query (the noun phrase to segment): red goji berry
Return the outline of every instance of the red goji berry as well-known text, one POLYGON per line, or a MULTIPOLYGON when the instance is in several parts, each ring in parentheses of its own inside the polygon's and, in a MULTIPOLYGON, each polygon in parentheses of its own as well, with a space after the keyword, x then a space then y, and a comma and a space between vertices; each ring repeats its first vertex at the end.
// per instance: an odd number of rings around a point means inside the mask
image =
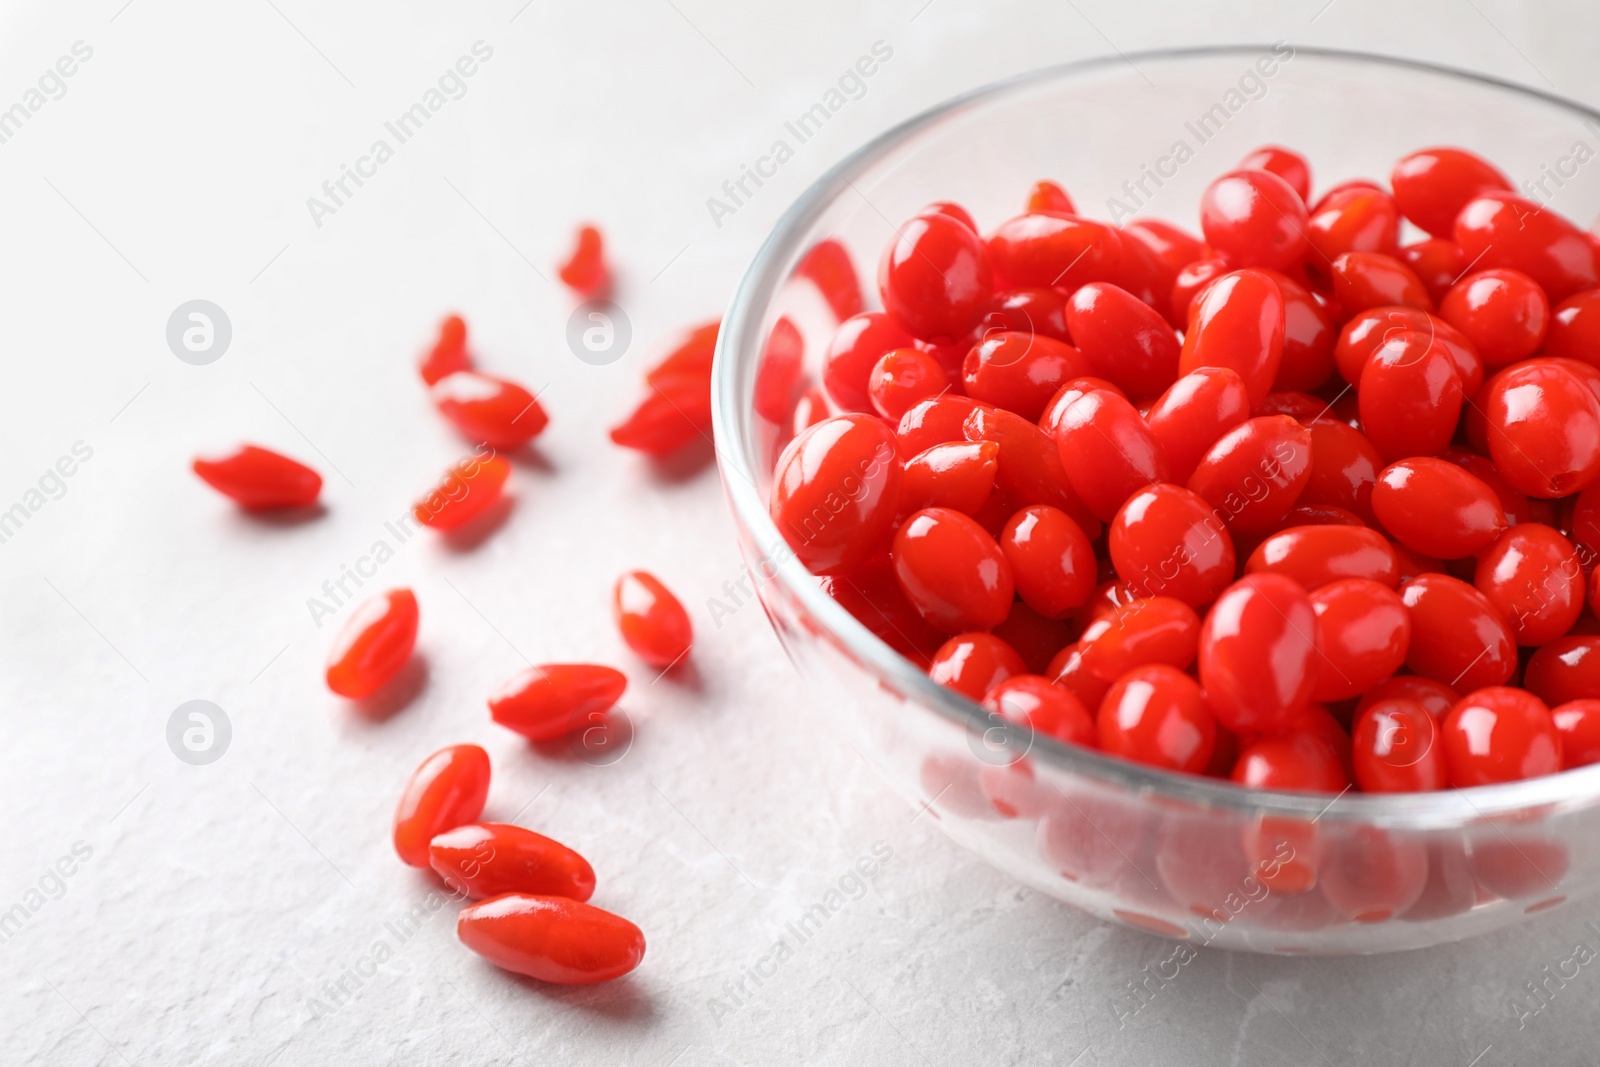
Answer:
POLYGON ((467 440, 486 443, 498 449, 512 450, 525 444, 544 430, 548 423, 548 416, 534 395, 515 383, 472 371, 458 371, 442 378, 431 387, 431 397, 438 408, 467 440))
POLYGON ((361 604, 346 622, 330 650, 325 681, 334 693, 352 699, 361 699, 374 693, 398 673, 410 657, 416 640, 419 621, 418 605, 412 590, 401 588, 386 592, 361 604))
POLYGON ((683 659, 691 649, 693 637, 691 622, 681 603, 658 579, 644 571, 631 571, 620 577, 614 587, 613 606, 615 619, 625 641, 633 652, 648 663, 661 668, 669 667, 683 659))
POLYGON ((425 868, 430 865, 429 844, 437 835, 478 820, 486 801, 491 775, 489 756, 480 746, 462 743, 438 750, 421 763, 407 783, 396 811, 393 832, 394 846, 401 859, 410 866, 425 868))
POLYGON ((474 456, 459 462, 449 469, 441 483, 413 507, 413 516, 424 525, 446 532, 460 529, 482 515, 503 498, 505 485, 510 473, 509 462, 492 453, 485 457, 474 456))
POLYGON ((320 493, 322 478, 316 471, 284 455, 255 445, 243 445, 228 454, 196 458, 192 463, 192 470, 204 481, 248 510, 266 510, 309 506, 315 503, 320 493))
POLYGON ((575 246, 570 256, 559 268, 559 276, 562 282, 585 300, 604 298, 609 293, 611 282, 610 270, 604 259, 602 235, 598 228, 586 223, 577 230, 575 246))
POLYGON ((563 897, 508 892, 468 906, 461 911, 457 926, 458 937, 465 946, 503 969, 554 984, 592 984, 618 978, 637 967, 645 952, 644 934, 630 921, 585 903, 563 897))
POLYGON ((471 823, 441 833, 429 842, 429 864, 450 888, 475 900, 511 892, 563 897, 581 902, 590 899, 596 883, 593 869, 581 855, 561 843, 519 826, 500 823, 471 823))
POLYGON ((488 702, 492 720, 532 740, 543 741, 560 737, 598 721, 620 698, 627 685, 627 676, 610 667, 590 664, 548 664, 529 667, 507 682, 488 702))
POLYGON ((459 371, 472 369, 473 364, 466 348, 467 328, 463 319, 457 315, 449 315, 441 322, 436 341, 425 354, 419 365, 419 371, 425 383, 431 386, 446 375, 459 371))

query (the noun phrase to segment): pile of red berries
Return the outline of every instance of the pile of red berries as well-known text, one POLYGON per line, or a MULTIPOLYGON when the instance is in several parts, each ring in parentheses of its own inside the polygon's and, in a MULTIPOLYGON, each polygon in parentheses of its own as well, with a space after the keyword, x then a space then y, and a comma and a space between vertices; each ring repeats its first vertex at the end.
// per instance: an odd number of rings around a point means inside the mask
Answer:
POLYGON ((478 901, 462 909, 456 926, 461 943, 503 968, 555 984, 588 984, 610 980, 633 970, 645 954, 643 932, 626 919, 586 903, 597 883, 591 866, 581 855, 556 841, 516 825, 477 822, 485 805, 491 778, 490 756, 478 745, 464 744, 444 748, 423 761, 405 788, 396 814, 393 836, 396 851, 409 866, 432 869, 456 895, 478 901))
MULTIPOLYGON (((595 889, 595 873, 582 856, 564 845, 520 826, 481 821, 490 783, 490 758, 480 746, 461 743, 436 752, 420 765, 403 792, 393 826, 393 845, 405 864, 432 869, 458 897, 479 901, 462 909, 457 928, 461 942, 503 968, 556 984, 610 981, 636 968, 646 950, 643 934, 631 921, 586 903, 595 889)), ((549 420, 537 397, 517 383, 478 371, 467 346, 467 327, 461 316, 446 317, 417 367, 437 409, 475 449, 411 509, 417 522, 450 536, 484 526, 503 501, 512 466, 498 453, 523 448, 544 430, 549 420)), ((594 755, 615 742, 610 715, 627 687, 626 674, 598 663, 532 665, 487 701, 491 720, 537 743, 579 734, 594 755)), ((697 327, 645 376, 650 395, 610 434, 614 443, 660 458, 704 437, 710 430, 711 364, 719 328, 715 321, 697 327)), ((395 588, 355 608, 330 649, 325 676, 329 690, 349 700, 364 700, 389 687, 412 657, 421 620, 418 602, 411 589, 395 588)), ((318 503, 323 479, 314 469, 269 449, 246 444, 221 457, 195 459, 192 469, 208 484, 247 510, 311 509, 318 503)), ((680 602, 654 575, 634 570, 617 579, 611 599, 616 625, 632 653, 664 673, 686 660, 694 641, 690 618, 680 602)), ((598 229, 584 225, 559 277, 585 300, 605 298, 612 284, 598 229)))
POLYGON ((798 384, 780 319, 757 384, 756 411, 795 434, 776 462, 769 512, 788 544, 837 602, 936 680, 1037 733, 1158 767, 1284 791, 1420 791, 1519 780, 1600 760, 1600 311, 1600 239, 1517 192, 1494 166, 1459 148, 1428 148, 1399 160, 1388 182, 1346 181, 1312 200, 1308 163, 1286 148, 1265 147, 1210 184, 1199 205, 1203 240, 1159 220, 1114 226, 1080 215, 1059 185, 1039 182, 1021 214, 983 233, 960 205, 938 202, 902 225, 883 255, 877 282, 883 311, 863 311, 843 248, 826 241, 804 262, 841 318, 815 388, 787 404, 798 384))

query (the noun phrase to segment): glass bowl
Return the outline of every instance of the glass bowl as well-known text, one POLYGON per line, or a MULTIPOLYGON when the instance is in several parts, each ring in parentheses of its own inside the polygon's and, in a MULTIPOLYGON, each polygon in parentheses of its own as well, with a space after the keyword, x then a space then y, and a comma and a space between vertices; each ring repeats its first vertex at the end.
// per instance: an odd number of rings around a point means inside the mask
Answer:
POLYGON ((1575 147, 1600 135, 1600 114, 1550 95, 1479 76, 1391 58, 1278 45, 1134 54, 1051 68, 968 93, 885 132, 824 175, 782 216, 742 281, 722 329, 714 371, 715 434, 724 486, 759 599, 810 690, 810 704, 894 786, 961 844, 1028 885, 1109 921, 1201 945, 1274 953, 1375 953, 1428 946, 1494 930, 1591 896, 1600 882, 1600 766, 1504 785, 1425 794, 1321 796, 1244 790, 1213 779, 1167 773, 1000 727, 982 707, 932 682, 832 600, 792 554, 767 514, 767 494, 786 430, 755 413, 754 394, 766 339, 780 315, 789 317, 805 338, 805 368, 814 382, 833 322, 814 287, 791 279, 801 255, 824 238, 843 244, 872 292, 879 256, 895 225, 932 200, 955 200, 970 209, 985 229, 1019 212, 1030 183, 1047 176, 1064 184, 1084 214, 1120 222, 1133 215, 1167 218, 1193 231, 1204 185, 1260 144, 1288 143, 1310 159, 1318 190, 1357 176, 1385 179, 1395 159, 1424 145, 1457 144, 1481 152, 1548 206, 1585 223, 1600 209, 1600 167, 1586 174, 1575 147))

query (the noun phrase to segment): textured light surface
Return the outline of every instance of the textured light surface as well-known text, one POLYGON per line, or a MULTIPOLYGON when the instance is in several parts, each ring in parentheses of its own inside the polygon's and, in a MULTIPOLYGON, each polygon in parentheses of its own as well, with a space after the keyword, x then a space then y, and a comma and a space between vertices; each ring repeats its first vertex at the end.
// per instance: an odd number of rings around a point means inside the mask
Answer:
POLYGON ((92 4, 13 3, 0 13, 0 109, 82 39, 94 53, 0 148, 6 387, 0 390, 0 512, 82 440, 93 453, 0 549, 1 914, 28 913, 0 942, 0 1059, 9 1064, 755 1064, 1534 1063, 1591 1054, 1597 965, 1576 963, 1575 944, 1600 947, 1586 911, 1567 911, 1461 946, 1375 959, 1308 960, 1175 952, 1173 944, 1105 925, 1012 884, 951 845, 826 729, 753 603, 727 614, 741 570, 710 456, 659 470, 604 440, 676 330, 719 313, 772 220, 815 175, 880 129, 964 88, 1068 58, 1163 45, 1274 39, 1417 55, 1600 101, 1590 7, 1501 3, 981 4, 952 0, 713 7, 703 0, 614 5, 202 3, 197 0, 97 0, 92 4), (455 944, 451 903, 429 911, 430 880, 392 855, 387 824, 405 776, 431 750, 467 740, 487 746, 496 767, 487 816, 522 823, 579 849, 597 869, 595 902, 640 924, 650 945, 638 972, 611 986, 556 991, 501 975, 455 944), (552 424, 513 476, 517 507, 481 545, 454 551, 424 530, 402 544, 389 526, 468 448, 432 410, 412 364, 441 314, 463 311, 481 367, 538 390, 552 424), (367 592, 407 583, 422 603, 417 691, 404 707, 363 719, 321 687, 323 653, 348 606, 318 626, 306 602, 344 570, 377 566, 367 592), (483 698, 529 662, 589 660, 627 669, 633 748, 607 767, 536 750, 490 722, 483 698), (286 451, 322 471, 326 515, 288 526, 242 516, 187 472, 191 455, 243 438, 286 451), (634 342, 619 362, 590 366, 566 348, 570 296, 549 280, 584 218, 604 227, 634 342), (628 656, 608 617, 611 581, 627 568, 650 569, 678 593, 698 627, 693 672, 663 679, 628 656), (220 305, 233 325, 230 349, 209 366, 174 359, 163 332, 173 308, 195 298, 220 305), (213 763, 189 766, 168 750, 167 718, 188 700, 212 700, 230 717, 230 748, 213 763), (879 40, 894 49, 864 90, 802 144, 786 129, 879 40), (480 39, 493 53, 404 145, 386 130, 480 39), (306 206, 382 137, 396 150, 330 214, 306 206), (784 138, 795 148, 731 215, 705 203, 784 138), (70 878, 47 874, 81 842, 70 878))

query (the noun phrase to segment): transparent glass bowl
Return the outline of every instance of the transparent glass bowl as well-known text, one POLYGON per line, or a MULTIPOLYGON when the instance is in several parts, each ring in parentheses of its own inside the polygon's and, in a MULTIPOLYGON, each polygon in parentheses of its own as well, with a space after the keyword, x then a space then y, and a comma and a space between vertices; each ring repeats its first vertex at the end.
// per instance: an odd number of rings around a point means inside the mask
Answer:
POLYGON ((1206 184, 1257 145, 1284 142, 1307 154, 1319 190, 1353 177, 1385 178, 1396 158, 1425 145, 1458 144, 1481 152, 1518 181, 1534 180, 1540 201, 1583 223, 1600 211, 1600 176, 1573 163, 1574 145, 1600 132, 1600 114, 1546 94, 1468 74, 1382 57, 1291 48, 1279 45, 1139 54, 1053 68, 969 93, 882 134, 817 181, 781 219, 744 277, 722 330, 714 373, 715 432, 724 484, 758 594, 787 652, 805 676, 816 713, 958 842, 1025 883, 1107 920, 1199 944, 1272 953, 1376 953, 1460 940, 1590 896, 1600 884, 1600 766, 1518 783, 1428 794, 1315 796, 1243 790, 1215 780, 1171 774, 999 728, 981 707, 935 684, 830 599, 788 549, 768 515, 766 500, 785 431, 755 413, 753 395, 765 339, 781 314, 798 324, 806 340, 805 366, 814 382, 833 323, 813 288, 790 280, 799 257, 825 237, 844 243, 870 291, 881 251, 896 225, 932 199, 960 201, 987 228, 1019 212, 1028 185, 1045 176, 1062 182, 1085 214, 1123 222, 1133 211, 1196 229, 1198 197, 1206 184))

